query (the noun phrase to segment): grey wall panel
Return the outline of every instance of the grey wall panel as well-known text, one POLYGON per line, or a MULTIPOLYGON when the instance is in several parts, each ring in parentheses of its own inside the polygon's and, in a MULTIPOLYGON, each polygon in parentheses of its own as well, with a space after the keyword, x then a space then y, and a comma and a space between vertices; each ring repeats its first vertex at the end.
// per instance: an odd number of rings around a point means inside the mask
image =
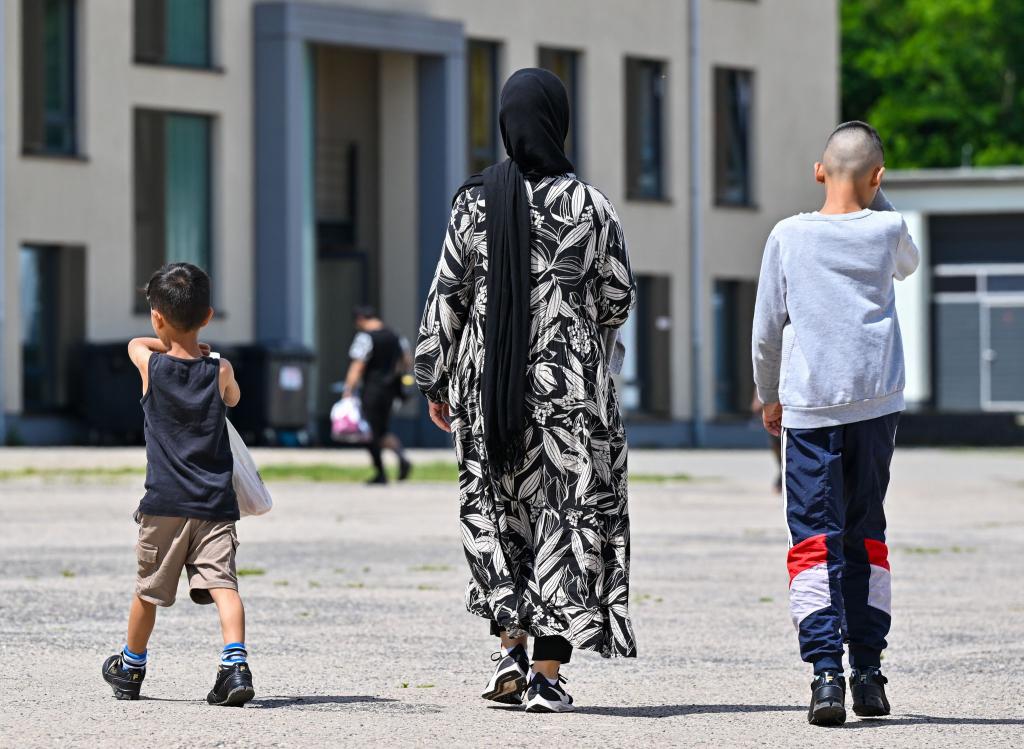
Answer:
POLYGON ((931 261, 933 265, 972 263, 1024 263, 1024 213, 1011 214, 935 215, 930 218, 929 225, 931 261))
POLYGON ((934 369, 936 405, 939 410, 962 411, 980 411, 980 332, 979 305, 975 303, 937 303, 934 308, 934 369))
POLYGON ((1024 306, 990 307, 989 316, 990 346, 994 355, 991 362, 990 377, 990 400, 994 403, 1024 403, 1024 306))

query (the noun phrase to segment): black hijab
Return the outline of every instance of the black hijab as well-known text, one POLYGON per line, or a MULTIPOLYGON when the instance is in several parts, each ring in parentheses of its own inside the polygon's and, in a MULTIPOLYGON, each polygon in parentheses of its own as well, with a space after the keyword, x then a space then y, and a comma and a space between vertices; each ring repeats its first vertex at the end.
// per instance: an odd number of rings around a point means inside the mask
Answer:
POLYGON ((474 186, 483 186, 486 212, 486 234, 488 253, 486 320, 484 336, 485 356, 482 377, 482 407, 487 450, 490 464, 498 473, 512 469, 521 456, 531 320, 530 309, 530 206, 524 180, 569 173, 575 169, 564 153, 564 142, 568 133, 570 112, 567 92, 558 77, 545 69, 528 68, 517 71, 506 81, 500 96, 499 121, 502 139, 509 158, 469 178, 457 193, 474 186))

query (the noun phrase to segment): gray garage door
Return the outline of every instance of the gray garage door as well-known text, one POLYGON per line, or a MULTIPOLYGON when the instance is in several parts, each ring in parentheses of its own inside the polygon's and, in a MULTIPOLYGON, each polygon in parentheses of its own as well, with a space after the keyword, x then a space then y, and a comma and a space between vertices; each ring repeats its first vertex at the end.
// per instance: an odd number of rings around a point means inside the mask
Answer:
POLYGON ((993 305, 988 308, 988 330, 989 346, 983 353, 988 375, 988 394, 986 407, 991 409, 1024 410, 1024 304, 1012 305, 993 305))

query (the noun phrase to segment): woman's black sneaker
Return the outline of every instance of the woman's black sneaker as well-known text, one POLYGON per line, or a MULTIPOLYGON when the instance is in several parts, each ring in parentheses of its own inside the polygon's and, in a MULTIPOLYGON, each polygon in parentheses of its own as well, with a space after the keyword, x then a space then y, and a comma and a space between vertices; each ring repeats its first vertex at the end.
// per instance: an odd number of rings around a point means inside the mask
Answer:
POLYGON ((812 694, 808 715, 808 720, 810 724, 821 726, 836 726, 844 724, 846 719, 845 701, 846 681, 844 676, 833 671, 825 671, 818 675, 811 684, 812 694))
POLYGON ((891 708, 886 696, 884 686, 887 682, 886 678, 876 666, 863 669, 854 669, 851 675, 851 688, 853 700, 853 710, 859 717, 878 717, 890 714, 891 708))
POLYGON ((207 700, 210 705, 231 706, 242 706, 253 698, 255 694, 251 672, 247 663, 242 663, 229 666, 220 666, 214 687, 208 695, 207 700))
POLYGON ((492 661, 498 661, 495 671, 481 695, 482 698, 505 704, 522 705, 522 696, 527 686, 527 676, 529 669, 529 660, 525 649, 522 645, 518 645, 503 656, 500 651, 492 654, 492 661))
POLYGON ((108 657, 103 664, 102 673, 104 679, 112 688, 115 697, 120 700, 139 700, 141 686, 147 671, 144 667, 140 669, 129 668, 124 665, 121 653, 108 657))
POLYGON ((536 672, 527 690, 527 702, 526 711, 533 713, 544 713, 571 712, 575 710, 572 697, 566 693, 562 686, 565 679, 560 675, 556 684, 552 685, 548 679, 542 674, 536 672))

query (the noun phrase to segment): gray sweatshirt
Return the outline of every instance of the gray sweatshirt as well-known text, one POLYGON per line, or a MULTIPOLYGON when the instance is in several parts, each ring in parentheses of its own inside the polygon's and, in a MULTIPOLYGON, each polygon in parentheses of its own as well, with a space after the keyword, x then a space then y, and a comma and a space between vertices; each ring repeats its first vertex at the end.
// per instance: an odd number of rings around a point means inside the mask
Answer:
POLYGON ((800 214, 778 223, 768 239, 763 258, 754 315, 752 345, 754 377, 761 402, 782 404, 784 428, 817 428, 861 421, 903 410, 904 366, 902 343, 895 307, 894 279, 901 280, 915 271, 920 255, 902 218, 880 191, 871 208, 843 215, 800 214))

